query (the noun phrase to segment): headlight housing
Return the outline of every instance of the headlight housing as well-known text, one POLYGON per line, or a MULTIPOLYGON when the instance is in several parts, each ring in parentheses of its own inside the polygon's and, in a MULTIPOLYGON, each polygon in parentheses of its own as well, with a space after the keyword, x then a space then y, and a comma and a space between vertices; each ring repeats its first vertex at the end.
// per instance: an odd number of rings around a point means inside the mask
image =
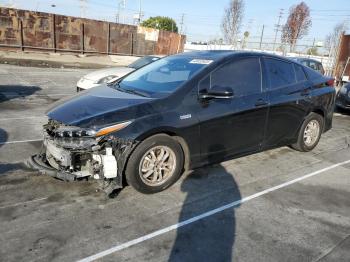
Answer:
POLYGON ((84 128, 74 127, 66 126, 68 127, 60 127, 55 130, 52 135, 56 138, 68 138, 95 137, 99 137, 107 135, 111 133, 116 132, 128 126, 128 125, 132 123, 132 121, 127 121, 101 128, 95 130, 95 129, 84 128))
POLYGON ((104 77, 94 83, 97 84, 101 84, 106 83, 113 79, 117 78, 119 76, 114 75, 110 75, 105 77, 104 77))
POLYGON ((59 138, 70 138, 89 137, 94 137, 96 133, 97 132, 91 129, 85 129, 77 127, 61 127, 63 128, 59 128, 53 132, 54 137, 59 138))

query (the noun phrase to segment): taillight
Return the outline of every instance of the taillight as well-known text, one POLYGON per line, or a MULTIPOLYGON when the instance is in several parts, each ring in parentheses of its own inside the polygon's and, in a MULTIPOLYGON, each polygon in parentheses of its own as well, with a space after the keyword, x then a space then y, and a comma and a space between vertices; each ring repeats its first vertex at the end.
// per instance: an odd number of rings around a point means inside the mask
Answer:
POLYGON ((334 87, 334 84, 335 80, 334 79, 330 79, 326 82, 327 86, 331 86, 334 87))

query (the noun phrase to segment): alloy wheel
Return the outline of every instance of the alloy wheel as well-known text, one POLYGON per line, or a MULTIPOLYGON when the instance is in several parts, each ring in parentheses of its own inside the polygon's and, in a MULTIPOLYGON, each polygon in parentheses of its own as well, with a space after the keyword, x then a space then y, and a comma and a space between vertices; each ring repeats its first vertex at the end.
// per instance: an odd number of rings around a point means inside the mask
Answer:
POLYGON ((306 146, 311 147, 317 142, 320 132, 320 125, 318 121, 316 120, 311 120, 307 125, 305 128, 304 133, 304 142, 306 146))
POLYGON ((170 148, 166 146, 156 146, 147 151, 142 158, 140 164, 139 169, 139 173, 142 181, 146 184, 150 186, 158 186, 163 184, 171 178, 175 171, 176 165, 176 157, 174 151, 170 148))

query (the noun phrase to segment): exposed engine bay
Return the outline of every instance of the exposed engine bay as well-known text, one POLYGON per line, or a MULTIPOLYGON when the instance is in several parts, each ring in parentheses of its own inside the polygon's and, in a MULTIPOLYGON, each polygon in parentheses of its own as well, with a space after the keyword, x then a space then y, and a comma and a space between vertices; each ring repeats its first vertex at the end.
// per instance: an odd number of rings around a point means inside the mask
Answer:
POLYGON ((110 193, 114 190, 123 187, 123 183, 122 174, 128 157, 135 146, 137 142, 117 138, 112 135, 108 135, 96 136, 96 131, 72 126, 67 126, 54 120, 50 120, 43 128, 44 138, 42 151, 30 159, 29 164, 34 168, 46 174, 65 181, 75 181, 92 178, 101 182, 102 188, 106 193, 110 193))

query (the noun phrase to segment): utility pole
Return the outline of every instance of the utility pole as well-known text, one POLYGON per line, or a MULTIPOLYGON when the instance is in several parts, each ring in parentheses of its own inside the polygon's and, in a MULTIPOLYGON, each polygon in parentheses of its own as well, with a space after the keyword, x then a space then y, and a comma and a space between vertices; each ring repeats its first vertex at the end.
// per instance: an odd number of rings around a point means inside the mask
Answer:
POLYGON ((251 30, 253 22, 254 24, 255 19, 250 19, 249 18, 247 27, 246 32, 247 30, 250 34, 251 32, 250 33, 251 30))
POLYGON ((121 10, 120 1, 118 4, 118 9, 116 17, 116 23, 119 23, 120 19, 120 14, 121 10))
POLYGON ((121 19, 120 20, 121 15, 121 11, 122 7, 124 10, 126 6, 126 0, 119 0, 118 3, 118 9, 116 17, 116 23, 119 23, 121 19))
POLYGON ((183 34, 183 28, 185 15, 184 12, 181 17, 180 28, 180 32, 178 33, 183 34))
POLYGON ((261 50, 262 46, 262 42, 263 38, 265 25, 263 25, 261 34, 260 41, 259 49, 261 50))
POLYGON ((275 51, 275 47, 277 39, 278 31, 279 33, 281 25, 280 23, 283 16, 283 13, 284 9, 280 9, 279 15, 278 17, 278 21, 276 25, 275 26, 276 30, 275 28, 275 36, 273 46, 273 51, 275 51))
POLYGON ((86 8, 87 0, 80 0, 80 16, 85 18, 86 16, 86 8))
POLYGON ((9 0, 8 4, 4 4, 5 7, 14 8, 16 8, 17 5, 14 3, 14 0, 9 0))
MULTIPOLYGON (((36 1, 36 6, 35 11, 38 12, 40 3, 39 1, 36 1)), ((12 2, 12 1, 11 0, 11 2, 12 2)))
POLYGON ((139 25, 141 24, 142 16, 142 0, 139 0, 139 15, 138 19, 139 25))

